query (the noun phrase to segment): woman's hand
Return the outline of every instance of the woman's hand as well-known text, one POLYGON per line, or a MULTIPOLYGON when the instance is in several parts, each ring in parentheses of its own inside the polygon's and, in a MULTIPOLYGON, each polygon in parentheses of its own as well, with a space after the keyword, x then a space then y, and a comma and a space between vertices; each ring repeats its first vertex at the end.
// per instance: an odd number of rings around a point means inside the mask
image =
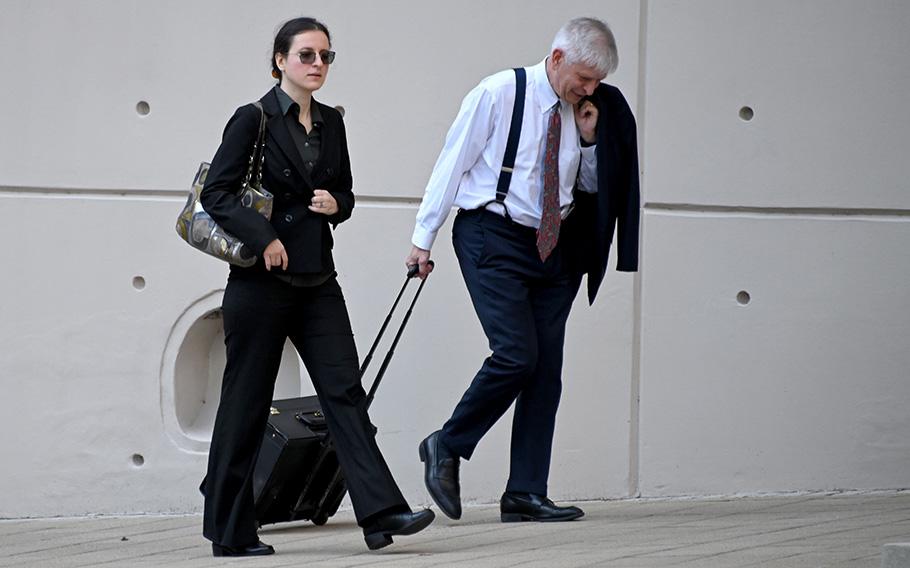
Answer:
POLYGON ((312 212, 323 214, 328 216, 333 215, 338 212, 338 205, 336 200, 328 191, 320 189, 316 189, 309 208, 312 212))
POLYGON ((279 239, 275 239, 267 246, 263 254, 266 269, 270 271, 272 267, 276 267, 280 266, 283 270, 287 270, 288 258, 285 248, 279 239))

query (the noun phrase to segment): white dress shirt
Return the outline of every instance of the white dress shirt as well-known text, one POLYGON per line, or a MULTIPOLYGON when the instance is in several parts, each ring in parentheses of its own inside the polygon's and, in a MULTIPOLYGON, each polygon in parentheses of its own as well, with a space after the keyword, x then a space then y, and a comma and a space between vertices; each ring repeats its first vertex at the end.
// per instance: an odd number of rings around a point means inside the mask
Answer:
MULTIPOLYGON (((418 212, 412 243, 419 248, 430 250, 453 205, 465 209, 477 209, 494 199, 507 142, 516 90, 514 70, 509 69, 485 78, 464 98, 461 108, 447 135, 445 143, 429 180, 418 212)), ((572 202, 572 192, 577 180, 579 189, 594 193, 597 189, 595 146, 581 148, 572 105, 559 99, 548 80, 544 61, 527 69, 527 90, 520 139, 509 191, 504 203, 514 222, 533 228, 539 227, 542 210, 543 184, 543 166, 549 113, 558 102, 561 122, 559 161, 560 203, 564 213, 572 202)), ((504 215, 501 206, 491 204, 488 210, 504 215)))

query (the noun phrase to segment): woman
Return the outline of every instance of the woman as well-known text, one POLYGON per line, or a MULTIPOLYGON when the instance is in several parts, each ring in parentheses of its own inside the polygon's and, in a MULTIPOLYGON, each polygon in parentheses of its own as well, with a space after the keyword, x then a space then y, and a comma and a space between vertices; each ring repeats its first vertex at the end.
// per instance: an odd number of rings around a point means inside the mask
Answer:
POLYGON ((365 406, 365 395, 359 380, 358 359, 343 296, 334 271, 331 228, 349 218, 355 202, 344 126, 339 111, 315 101, 311 94, 323 85, 334 57, 327 28, 313 18, 296 18, 285 23, 275 37, 271 73, 280 82, 259 100, 267 118, 262 185, 275 196, 271 221, 241 205, 237 196, 259 130, 260 110, 251 104, 238 108, 225 128, 222 143, 213 159, 201 197, 202 206, 224 229, 238 237, 259 255, 258 263, 249 269, 232 266, 222 302, 227 360, 205 481, 204 536, 212 541, 214 556, 246 556, 272 554, 274 549, 258 540, 252 486, 254 465, 267 423, 274 387, 285 340, 291 338, 311 376, 333 439, 357 519, 370 550, 392 543, 391 535, 412 534, 428 526, 435 516, 428 509, 413 514, 402 496, 376 444, 365 406))

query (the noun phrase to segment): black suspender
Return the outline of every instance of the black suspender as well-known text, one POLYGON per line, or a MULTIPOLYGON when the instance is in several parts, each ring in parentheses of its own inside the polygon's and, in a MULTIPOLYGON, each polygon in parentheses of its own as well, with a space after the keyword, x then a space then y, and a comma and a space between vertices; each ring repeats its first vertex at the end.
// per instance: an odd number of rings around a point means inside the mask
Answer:
POLYGON ((508 193, 516 157, 521 130, 526 90, 526 74, 524 68, 513 68, 516 78, 516 92, 506 148, 496 191, 496 198, 483 206, 494 202, 503 206, 506 218, 511 218, 504 202, 508 193))

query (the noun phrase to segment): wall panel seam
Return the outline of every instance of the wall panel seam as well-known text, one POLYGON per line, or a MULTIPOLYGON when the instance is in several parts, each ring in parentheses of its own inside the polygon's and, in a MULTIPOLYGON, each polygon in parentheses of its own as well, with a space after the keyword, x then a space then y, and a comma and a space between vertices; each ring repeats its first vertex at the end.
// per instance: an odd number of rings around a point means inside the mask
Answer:
POLYGON ((643 207, 645 211, 653 214, 696 213, 716 214, 717 213, 804 216, 830 216, 839 217, 857 216, 880 217, 910 217, 910 209, 894 208, 861 208, 839 207, 781 207, 713 205, 686 203, 646 202, 643 207))
MULTIPOLYGON (((150 189, 142 190, 138 189, 132 190, 87 189, 81 188, 48 188, 16 187, 0 186, 0 197, 14 198, 19 197, 37 197, 62 199, 75 198, 104 199, 122 199, 126 200, 155 198, 159 200, 184 202, 188 194, 188 190, 160 190, 150 189)), ((418 197, 410 197, 356 194, 357 205, 402 205, 418 207, 422 198, 418 197)))
MULTIPOLYGON (((629 452, 628 497, 636 497, 640 496, 640 393, 642 344, 642 328, 641 324, 642 310, 641 302, 642 296, 642 274, 636 271, 633 281, 632 347, 631 362, 629 452)), ((642 195, 646 195, 643 167, 645 163, 645 130, 643 126, 646 120, 647 56, 648 0, 640 0, 638 40, 638 78, 636 107, 637 111, 636 125, 639 159, 639 171, 642 195)), ((640 243, 644 237, 644 224, 640 223, 640 243)), ((644 254, 644 247, 640 247, 640 256, 644 254)))

